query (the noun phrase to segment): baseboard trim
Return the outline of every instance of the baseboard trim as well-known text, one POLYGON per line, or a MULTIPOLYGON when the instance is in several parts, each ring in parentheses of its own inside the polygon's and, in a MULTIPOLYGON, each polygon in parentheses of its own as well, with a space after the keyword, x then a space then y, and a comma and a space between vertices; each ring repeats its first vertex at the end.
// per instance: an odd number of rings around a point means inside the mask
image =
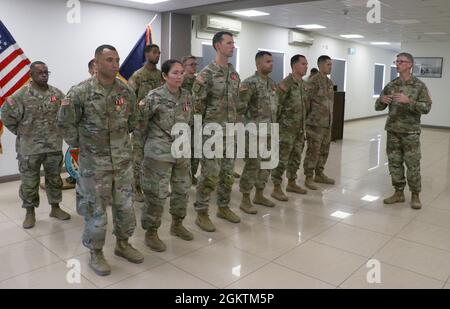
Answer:
POLYGON ((364 117, 359 118, 355 118, 347 120, 344 120, 344 123, 349 122, 364 120, 376 118, 380 118, 385 117, 388 115, 386 114, 382 114, 380 115, 376 115, 364 117))
POLYGON ((441 126, 429 125, 422 124, 421 126, 425 128, 438 129, 446 130, 450 130, 450 127, 445 126, 441 126))

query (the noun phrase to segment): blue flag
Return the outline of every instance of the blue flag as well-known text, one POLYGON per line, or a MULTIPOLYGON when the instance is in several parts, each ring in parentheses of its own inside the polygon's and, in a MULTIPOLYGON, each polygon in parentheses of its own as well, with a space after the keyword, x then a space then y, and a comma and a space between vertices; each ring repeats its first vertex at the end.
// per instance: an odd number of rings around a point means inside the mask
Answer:
POLYGON ((144 64, 146 60, 145 59, 144 50, 146 46, 152 44, 152 34, 150 26, 148 26, 144 32, 135 45, 122 64, 119 71, 120 75, 127 81, 135 71, 141 68, 144 64))

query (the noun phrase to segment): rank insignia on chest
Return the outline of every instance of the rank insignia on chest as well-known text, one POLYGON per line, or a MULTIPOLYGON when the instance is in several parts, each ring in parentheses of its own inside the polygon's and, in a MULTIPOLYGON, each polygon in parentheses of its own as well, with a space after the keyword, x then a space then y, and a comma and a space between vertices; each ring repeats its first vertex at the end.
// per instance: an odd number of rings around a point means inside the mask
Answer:
POLYGON ((231 80, 235 81, 236 80, 238 79, 238 76, 236 72, 232 72, 230 76, 231 80))
POLYGON ((191 105, 189 101, 187 99, 183 105, 183 110, 184 112, 188 112, 190 109, 190 105, 191 105))
POLYGON ((50 103, 53 103, 57 101, 57 97, 55 96, 51 96, 50 101, 50 103))

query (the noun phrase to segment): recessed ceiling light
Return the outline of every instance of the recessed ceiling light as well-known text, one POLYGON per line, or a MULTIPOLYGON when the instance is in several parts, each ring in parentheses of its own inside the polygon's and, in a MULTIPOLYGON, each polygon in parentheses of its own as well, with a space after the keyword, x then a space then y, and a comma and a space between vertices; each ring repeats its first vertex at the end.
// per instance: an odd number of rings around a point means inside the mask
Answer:
POLYGON ((444 32, 427 32, 423 34, 427 35, 445 35, 448 33, 444 32))
POLYGON ((391 43, 387 42, 372 42, 369 44, 374 45, 391 45, 391 43))
POLYGON ((394 20, 391 22, 402 25, 414 24, 421 23, 419 20, 413 19, 405 19, 403 20, 394 20))
POLYGON ((296 27, 309 30, 314 29, 323 29, 327 27, 316 24, 307 24, 305 25, 296 25, 296 27))
POLYGON ((344 38, 353 39, 364 38, 364 36, 356 34, 348 34, 344 35, 339 35, 344 38))
POLYGON ((128 0, 128 1, 141 3, 148 4, 154 4, 164 2, 170 1, 168 0, 128 0))
POLYGON ((252 17, 263 16, 270 15, 270 14, 265 12, 254 10, 245 10, 243 11, 237 11, 232 13, 234 14, 248 17, 252 17))

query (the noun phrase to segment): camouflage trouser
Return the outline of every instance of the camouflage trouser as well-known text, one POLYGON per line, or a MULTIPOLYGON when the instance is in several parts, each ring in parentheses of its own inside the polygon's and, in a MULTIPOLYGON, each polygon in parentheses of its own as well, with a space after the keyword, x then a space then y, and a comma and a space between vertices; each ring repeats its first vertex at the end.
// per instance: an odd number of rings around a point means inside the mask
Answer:
POLYGON ((19 191, 19 195, 22 200, 22 206, 23 208, 39 206, 39 193, 40 171, 41 165, 43 165, 45 176, 46 195, 50 204, 59 204, 62 200, 62 180, 60 175, 61 173, 63 158, 62 152, 52 152, 50 153, 45 153, 25 156, 21 155, 17 156, 21 181, 21 185, 19 191))
POLYGON ((399 191, 403 191, 406 185, 404 163, 407 168, 407 181, 411 192, 421 192, 421 186, 420 163, 421 156, 420 141, 420 134, 397 133, 387 131, 387 153, 389 165, 389 169, 392 180, 392 184, 395 189, 399 191))
POLYGON ((133 150, 133 177, 134 175, 133 184, 133 189, 136 190, 141 190, 141 164, 143 160, 144 154, 144 150, 139 141, 140 137, 137 134, 137 132, 133 132, 131 138, 133 150))
POLYGON ((230 201, 231 192, 234 181, 234 164, 235 160, 233 159, 221 158, 209 159, 203 158, 201 161, 201 175, 197 187, 196 201, 194 204, 195 210, 200 212, 208 210, 211 193, 218 187, 217 192, 217 203, 218 207, 227 207, 230 201))
POLYGON ((272 172, 272 182, 276 185, 281 185, 282 181, 282 176, 286 170, 286 175, 289 180, 295 180, 297 177, 297 172, 300 166, 302 153, 304 148, 305 139, 304 132, 299 130, 296 132, 285 132, 281 127, 280 134, 279 157, 279 163, 277 167, 272 172))
POLYGON ((178 159, 175 163, 156 160, 145 158, 142 164, 142 173, 141 177, 143 190, 145 199, 145 203, 142 209, 142 214, 141 221, 143 229, 158 229, 161 224, 161 219, 165 202, 169 194, 169 184, 171 189, 170 202, 170 214, 183 218, 186 216, 186 210, 189 198, 189 192, 191 183, 190 164, 190 159, 178 159))
POLYGON ((121 168, 110 171, 100 171, 90 168, 79 167, 79 178, 76 185, 77 197, 77 213, 84 216, 85 224, 85 228, 83 236, 83 244, 90 249, 100 249, 104 246, 106 233, 107 219, 107 214, 106 210, 107 206, 111 205, 114 226, 113 233, 118 239, 123 240, 127 239, 133 235, 136 223, 132 200, 132 164, 126 164, 121 168))
MULTIPOLYGON (((247 134, 246 140, 246 144, 245 163, 243 171, 240 180, 239 184, 240 188, 240 192, 245 193, 250 193, 254 186, 257 189, 263 190, 265 187, 267 182, 270 175, 271 170, 267 169, 261 169, 261 161, 269 161, 271 158, 263 159, 259 156, 259 152, 257 158, 249 158, 249 139, 247 134)), ((267 140, 267 144, 270 145, 270 135, 267 140)))
POLYGON ((331 129, 329 126, 328 128, 313 126, 307 126, 306 129, 307 145, 307 149, 304 161, 304 172, 305 176, 313 176, 315 171, 316 176, 322 174, 328 157, 329 153, 331 138, 331 129))

